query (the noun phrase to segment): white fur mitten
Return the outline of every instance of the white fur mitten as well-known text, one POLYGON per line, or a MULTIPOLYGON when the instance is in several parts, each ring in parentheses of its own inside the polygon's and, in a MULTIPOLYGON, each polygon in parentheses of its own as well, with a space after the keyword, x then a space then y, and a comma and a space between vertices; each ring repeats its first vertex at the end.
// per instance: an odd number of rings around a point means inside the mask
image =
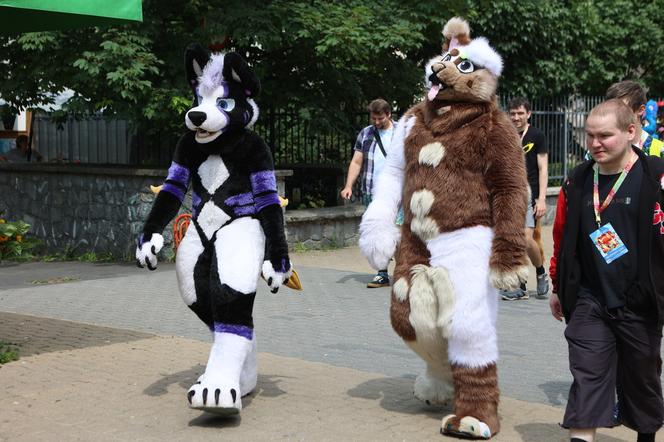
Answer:
POLYGON ((398 243, 400 239, 400 229, 395 224, 395 211, 391 208, 384 205, 379 201, 373 201, 364 213, 360 226, 360 232, 359 245, 362 253, 367 259, 372 267, 378 270, 386 269, 389 262, 395 252, 398 243))
POLYGON ((135 255, 137 266, 143 269, 146 265, 149 270, 155 270, 157 266, 157 254, 162 248, 165 240, 161 234, 154 233, 152 234, 143 234, 139 237, 138 244, 135 255))

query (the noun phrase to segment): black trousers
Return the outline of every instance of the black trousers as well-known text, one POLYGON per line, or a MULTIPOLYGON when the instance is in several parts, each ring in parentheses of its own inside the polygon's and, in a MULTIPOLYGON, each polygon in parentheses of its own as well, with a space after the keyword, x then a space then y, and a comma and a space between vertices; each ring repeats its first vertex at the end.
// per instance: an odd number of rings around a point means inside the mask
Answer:
POLYGON ((625 307, 608 310, 590 293, 581 292, 564 335, 568 341, 570 370, 574 378, 562 426, 566 428, 582 428, 611 427, 622 424, 638 432, 653 433, 659 430, 664 421, 664 407, 660 377, 662 364, 660 353, 662 334, 654 320, 639 315, 625 307), (619 416, 614 418, 616 388, 618 388, 619 416))

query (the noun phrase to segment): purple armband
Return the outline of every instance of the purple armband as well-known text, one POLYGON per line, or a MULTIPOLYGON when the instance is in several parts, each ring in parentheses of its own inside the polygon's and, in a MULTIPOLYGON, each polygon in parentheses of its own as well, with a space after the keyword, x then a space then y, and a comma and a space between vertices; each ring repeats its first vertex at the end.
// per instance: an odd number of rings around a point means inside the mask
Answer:
POLYGON ((276 178, 273 170, 267 170, 263 171, 255 172, 250 175, 250 179, 252 190, 254 195, 269 191, 277 191, 276 178))
POLYGON ((217 322, 215 321, 213 331, 217 333, 227 333, 236 335, 241 336, 249 340, 253 340, 253 328, 247 326, 236 324, 228 324, 217 322))

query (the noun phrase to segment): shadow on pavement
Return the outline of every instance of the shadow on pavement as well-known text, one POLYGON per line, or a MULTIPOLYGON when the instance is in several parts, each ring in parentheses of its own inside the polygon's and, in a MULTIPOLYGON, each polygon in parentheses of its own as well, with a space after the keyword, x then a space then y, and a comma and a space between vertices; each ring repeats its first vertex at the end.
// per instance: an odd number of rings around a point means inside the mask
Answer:
MULTIPOLYGON (((144 389, 143 393, 149 396, 157 397, 166 394, 170 386, 177 384, 182 390, 183 398, 188 389, 195 383, 200 375, 205 371, 205 366, 198 364, 191 368, 175 373, 167 374, 144 389)), ((251 402, 253 397, 260 396, 274 398, 287 393, 278 386, 280 381, 285 376, 267 375, 259 374, 257 384, 256 390, 243 398, 243 406, 248 406, 251 402)))
MULTIPOLYGON (((523 441, 568 441, 568 431, 562 428, 556 423, 549 423, 535 422, 537 423, 532 423, 517 425, 513 428, 521 435, 523 441)), ((597 435, 597 440, 603 442, 626 442, 625 440, 603 434, 597 435)))
POLYGON ((416 399, 413 394, 413 386, 414 380, 402 377, 396 378, 380 378, 367 381, 347 391, 349 396, 356 398, 361 398, 369 400, 379 400, 382 408, 386 410, 407 414, 425 415, 437 421, 445 414, 449 414, 452 410, 451 406, 445 407, 429 406, 416 399))
POLYGON ((556 406, 561 406, 566 404, 568 399, 570 384, 569 382, 552 381, 537 385, 546 395, 548 399, 549 404, 556 406))

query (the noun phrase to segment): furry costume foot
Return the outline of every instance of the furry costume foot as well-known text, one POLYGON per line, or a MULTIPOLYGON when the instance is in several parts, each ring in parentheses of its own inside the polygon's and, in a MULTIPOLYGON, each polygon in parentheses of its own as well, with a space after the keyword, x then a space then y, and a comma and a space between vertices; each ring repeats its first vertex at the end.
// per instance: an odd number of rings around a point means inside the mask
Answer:
POLYGON ((212 347, 206 371, 188 391, 187 396, 191 408, 222 415, 238 415, 242 408, 241 398, 251 393, 257 385, 256 339, 249 340, 240 336, 228 333, 215 333, 215 341, 212 347))
POLYGON ((499 432, 500 424, 497 411, 499 398, 499 391, 497 383, 497 370, 495 363, 481 368, 473 368, 457 365, 452 365, 455 387, 455 409, 453 414, 444 417, 441 424, 441 433, 455 436, 480 439, 488 439, 499 432))
POLYGON ((451 404, 454 398, 454 388, 453 384, 429 375, 427 372, 417 375, 414 386, 414 393, 415 397, 429 405, 437 405, 446 406, 451 404))
POLYGON ((466 438, 485 439, 491 439, 491 432, 487 424, 473 417, 469 416, 458 419, 456 415, 450 414, 443 418, 441 426, 441 434, 445 434, 455 436, 466 438))

